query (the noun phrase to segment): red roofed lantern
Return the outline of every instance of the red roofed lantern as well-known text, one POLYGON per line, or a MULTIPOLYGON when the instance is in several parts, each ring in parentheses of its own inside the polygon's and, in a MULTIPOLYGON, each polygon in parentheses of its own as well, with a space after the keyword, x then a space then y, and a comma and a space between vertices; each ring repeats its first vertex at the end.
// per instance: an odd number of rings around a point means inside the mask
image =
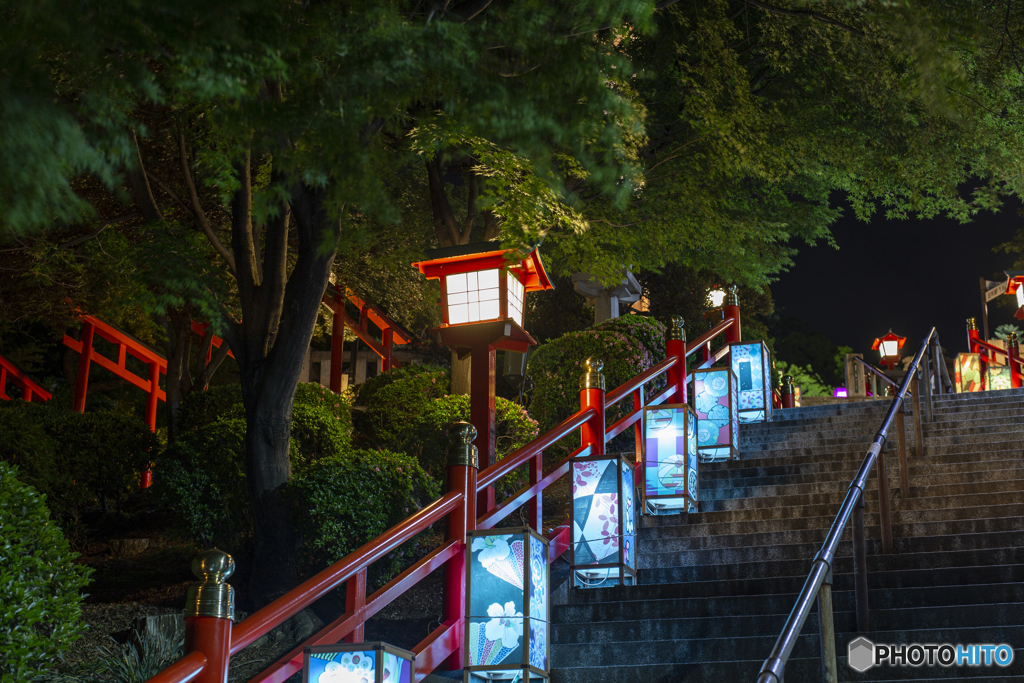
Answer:
POLYGON ((895 366, 899 358, 899 351, 905 343, 906 339, 895 334, 890 330, 885 336, 875 339, 872 346, 872 350, 879 350, 881 358, 880 361, 882 365, 889 365, 891 371, 895 370, 895 366))
POLYGON ((1014 316, 1018 319, 1024 319, 1024 271, 1004 271, 1007 275, 1007 286, 1005 294, 1010 295, 1016 295, 1016 299, 1018 308, 1014 316))
MULTIPOLYGON (((500 242, 487 242, 427 251, 427 259, 413 264, 426 278, 439 280, 441 287, 442 326, 431 331, 441 343, 452 349, 460 358, 471 357, 471 421, 478 431, 476 441, 482 468, 495 463, 495 422, 494 411, 496 350, 523 352, 536 342, 523 327, 526 293, 553 289, 536 248, 524 256, 501 246, 500 242)), ((493 507, 493 487, 486 501, 481 498, 479 513, 493 507)))

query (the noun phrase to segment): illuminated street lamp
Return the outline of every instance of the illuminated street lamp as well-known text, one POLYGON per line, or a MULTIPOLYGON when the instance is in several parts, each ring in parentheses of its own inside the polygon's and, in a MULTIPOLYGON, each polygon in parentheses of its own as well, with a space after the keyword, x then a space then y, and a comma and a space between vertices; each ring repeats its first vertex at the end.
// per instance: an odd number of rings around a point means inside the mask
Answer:
POLYGON ((899 352, 907 338, 896 335, 890 330, 885 336, 875 339, 871 348, 880 352, 881 359, 880 360, 881 364, 889 366, 890 371, 894 371, 899 358, 899 352))
MULTIPOLYGON (((471 422, 477 430, 476 442, 483 468, 495 463, 495 388, 496 350, 504 350, 523 353, 536 342, 523 328, 526 292, 553 289, 536 248, 524 256, 502 247, 500 242, 488 242, 427 251, 427 259, 413 264, 426 278, 440 280, 443 325, 431 332, 437 335, 438 341, 453 350, 461 359, 470 356, 471 422)), ((489 487, 477 504, 481 513, 493 508, 493 487, 489 487)))
POLYGON ((1016 295, 1016 300, 1018 308, 1014 316, 1019 319, 1024 319, 1024 271, 1005 271, 1007 279, 1006 295, 1016 295))
POLYGON ((725 289, 718 287, 710 291, 708 295, 709 300, 713 309, 719 309, 723 306, 726 295, 725 289))

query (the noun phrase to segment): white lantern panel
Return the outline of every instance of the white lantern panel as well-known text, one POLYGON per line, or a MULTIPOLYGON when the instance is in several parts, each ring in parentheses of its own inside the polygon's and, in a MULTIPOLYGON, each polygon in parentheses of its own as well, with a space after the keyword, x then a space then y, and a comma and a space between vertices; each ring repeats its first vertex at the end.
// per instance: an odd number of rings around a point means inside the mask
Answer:
POLYGON ((521 326, 523 325, 523 317, 525 290, 521 282, 510 272, 506 274, 507 279, 508 305, 508 316, 521 326))
POLYGON ((1018 308, 1024 307, 1024 283, 1018 283, 1016 291, 1016 296, 1017 300, 1018 308))
POLYGON ((500 303, 499 272, 496 268, 484 271, 446 275, 448 318, 448 324, 459 324, 500 318, 500 303))
POLYGON ((881 356, 887 358, 896 356, 898 352, 898 342, 895 340, 887 340, 881 342, 881 356))

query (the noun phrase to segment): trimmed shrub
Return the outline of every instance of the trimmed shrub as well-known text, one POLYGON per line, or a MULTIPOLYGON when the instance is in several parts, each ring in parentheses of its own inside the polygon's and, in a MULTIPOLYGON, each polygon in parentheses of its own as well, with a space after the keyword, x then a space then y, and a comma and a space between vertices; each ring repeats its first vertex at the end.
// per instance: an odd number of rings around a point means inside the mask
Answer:
POLYGON ((27 680, 38 671, 49 667, 68 645, 81 636, 85 626, 81 623, 81 589, 86 586, 91 570, 75 562, 76 557, 60 530, 51 520, 42 497, 34 488, 18 481, 16 468, 0 461, 0 554, 0 674, 4 682, 27 680))
MULTIPOLYGON (((387 451, 357 450, 316 461, 289 481, 286 491, 294 506, 295 516, 303 536, 303 561, 307 569, 319 569, 340 559, 402 520, 420 507, 438 496, 439 488, 412 457, 387 451)), ((375 585, 381 585, 394 576, 413 550, 408 548, 397 550, 373 565, 368 578, 375 585)))
POLYGON ((214 386, 204 391, 192 391, 183 400, 179 409, 178 418, 179 429, 181 433, 197 430, 211 423, 233 411, 237 411, 242 403, 241 388, 240 384, 233 384, 214 386))
POLYGON ((414 453, 419 435, 414 426, 419 422, 423 410, 434 400, 447 396, 449 389, 449 378, 447 369, 439 366, 425 365, 409 365, 374 377, 358 387, 356 403, 367 408, 355 420, 360 435, 369 446, 399 452, 414 453))
MULTIPOLYGON (((648 317, 630 315, 609 321, 583 331, 570 333, 539 347, 529 360, 528 373, 534 384, 533 396, 529 408, 530 413, 539 423, 541 430, 546 431, 579 410, 579 382, 583 371, 581 362, 588 357, 596 357, 604 362, 604 376, 609 391, 664 359, 664 326, 648 317)), ((632 401, 624 401, 607 412, 608 425, 632 409, 632 401)), ((647 386, 647 391, 656 391, 664 386, 664 379, 660 378, 647 386)))

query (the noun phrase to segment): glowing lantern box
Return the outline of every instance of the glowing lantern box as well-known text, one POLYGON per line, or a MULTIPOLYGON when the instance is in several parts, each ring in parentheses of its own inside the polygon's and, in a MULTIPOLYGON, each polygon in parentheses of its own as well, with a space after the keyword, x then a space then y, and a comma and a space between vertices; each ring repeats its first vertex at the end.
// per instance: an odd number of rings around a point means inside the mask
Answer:
POLYGON ((957 393, 977 392, 982 390, 981 356, 977 353, 959 353, 955 363, 955 385, 957 393))
POLYGON ((547 680, 549 671, 549 609, 548 540, 529 528, 520 528, 469 532, 466 537, 470 552, 467 593, 467 616, 465 624, 465 683, 499 680, 510 681, 518 676, 522 683, 538 679, 547 680))
POLYGON ((697 414, 685 403, 644 408, 643 420, 643 509, 646 514, 669 514, 696 511, 698 502, 697 414))
POLYGON ((985 375, 985 388, 990 391, 997 390, 1012 389, 1010 370, 1009 366, 1002 365, 1002 366, 989 364, 986 368, 985 375))
POLYGON ((713 462, 739 458, 738 413, 738 380, 730 368, 714 368, 705 370, 698 370, 693 373, 693 398, 697 421, 697 453, 701 462, 713 462))
POLYGON ((341 643, 334 645, 304 647, 303 683, 415 683, 415 654, 384 643, 341 643))
POLYGON ((740 423, 750 423, 770 421, 772 416, 772 392, 771 365, 767 346, 761 341, 730 343, 731 368, 738 380, 738 418, 740 423))
POLYGON ((620 453, 575 458, 571 465, 573 496, 570 524, 573 536, 570 551, 570 563, 574 587, 593 587, 615 585, 634 585, 636 581, 636 512, 634 486, 634 464, 620 453))

